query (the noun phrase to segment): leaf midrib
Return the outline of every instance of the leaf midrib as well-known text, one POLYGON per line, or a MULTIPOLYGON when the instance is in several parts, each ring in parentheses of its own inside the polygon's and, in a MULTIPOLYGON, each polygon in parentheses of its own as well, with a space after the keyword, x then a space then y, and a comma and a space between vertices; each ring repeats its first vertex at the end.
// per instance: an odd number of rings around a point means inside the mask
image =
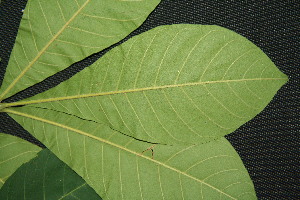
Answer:
POLYGON ((46 123, 52 125, 68 130, 69 130, 82 135, 96 140, 114 147, 132 154, 136 156, 138 156, 155 163, 170 170, 174 171, 191 179, 207 186, 228 197, 232 199, 237 199, 230 195, 207 183, 195 177, 168 165, 159 161, 143 155, 126 148, 122 146, 109 141, 99 137, 92 135, 88 133, 68 126, 52 121, 38 117, 24 113, 16 111, 9 109, 4 109, 5 112, 17 115, 46 123))
POLYGON ((122 94, 140 92, 148 91, 153 90, 158 90, 163 89, 180 87, 195 86, 209 84, 226 83, 239 82, 250 81, 254 81, 271 80, 269 81, 276 80, 288 80, 285 78, 254 78, 252 79, 243 79, 229 80, 209 81, 205 81, 190 83, 178 84, 168 85, 156 86, 141 88, 123 90, 106 92, 77 95, 60 97, 43 99, 34 100, 26 101, 22 101, 10 103, 5 103, 4 102, 3 107, 10 107, 14 106, 25 105, 43 103, 59 101, 84 98, 102 96, 107 96, 111 95, 122 94))
POLYGON ((46 51, 49 47, 64 31, 68 26, 78 15, 85 7, 90 1, 91 0, 87 0, 74 14, 65 24, 52 38, 43 48, 41 51, 40 50, 34 59, 33 59, 15 79, 4 91, 1 95, 0 93, 0 102, 4 97, 16 84, 26 73, 33 65, 46 51))

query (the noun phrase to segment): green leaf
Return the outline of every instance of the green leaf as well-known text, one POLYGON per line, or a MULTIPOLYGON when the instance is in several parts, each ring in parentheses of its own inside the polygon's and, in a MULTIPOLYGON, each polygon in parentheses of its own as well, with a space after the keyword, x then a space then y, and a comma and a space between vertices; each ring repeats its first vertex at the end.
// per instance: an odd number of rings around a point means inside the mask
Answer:
MULTIPOLYGON (((268 57, 257 47, 245 38, 227 29, 216 26, 186 25, 172 25, 159 27, 134 37, 123 44, 113 49, 98 61, 59 86, 34 97, 30 100, 16 103, 22 105, 37 103, 44 103, 37 106, 66 113, 103 124, 126 135, 142 140, 154 143, 174 144, 179 143, 188 143, 192 144, 209 142, 232 132, 259 113, 270 101, 279 88, 287 81, 287 76, 280 72, 268 57)), ((36 112, 33 108, 28 114, 36 112)))
POLYGON ((9 178, 0 191, 0 199, 14 200, 29 199, 37 200, 42 199, 56 200, 61 199, 67 200, 68 199, 97 200, 101 199, 92 188, 87 185, 81 177, 77 175, 74 171, 61 161, 52 153, 49 150, 45 149, 40 152, 36 158, 23 165, 9 178))
POLYGON ((7 73, 0 91, 0 101, 5 98, 30 86, 67 67, 73 63, 79 61, 93 53, 97 52, 119 41, 140 25, 159 2, 159 0, 133 1, 127 0, 63 0, 59 1, 37 0, 29 0, 26 7, 20 26, 18 34, 7 69, 7 73))
MULTIPOLYGON (((42 142, 62 160, 74 169, 100 195, 106 199, 199 199, 255 199, 255 192, 248 174, 235 150, 223 136, 233 131, 259 113, 270 101, 280 87, 287 81, 287 77, 279 71, 269 58, 257 47, 245 38, 229 30, 216 26, 186 25, 172 25, 159 27, 135 37, 112 50, 91 66, 55 88, 24 101, 0 104, 0 110, 9 114, 42 142), (22 107, 13 106, 26 105, 22 107)), ((25 88, 24 84, 31 85, 77 61, 92 53, 87 50, 98 42, 98 38, 73 36, 69 31, 77 27, 92 32, 95 27, 84 21, 93 18, 89 12, 106 19, 103 14, 110 14, 114 8, 124 10, 118 14, 127 15, 136 12, 128 11, 127 6, 115 6, 117 2, 109 1, 103 4, 112 6, 98 11, 92 3, 103 1, 83 1, 75 0, 75 8, 66 3, 67 11, 59 2, 31 1, 27 9, 11 59, 1 92, 2 98, 25 88), (43 4, 55 4, 67 18, 66 22, 57 20, 55 16, 47 15, 43 4), (40 17, 34 27, 30 16, 39 12, 47 17, 40 17), (68 41, 62 45, 61 40, 73 40, 77 43, 78 49, 68 41), (36 32, 40 40, 35 41, 36 32)), ((117 1, 121 3, 144 5, 140 2, 127 1, 117 1)), ((149 4, 150 11, 158 3, 149 4)), ((107 38, 99 42, 99 46, 106 43, 107 38)), ((126 35, 128 31, 117 40, 106 45, 110 45, 126 35)), ((53 5, 48 10, 53 13, 53 5)), ((83 35, 88 32, 80 31, 83 35)))
POLYGON ((27 162, 36 156, 37 154, 41 149, 41 148, 26 141, 17 137, 11 135, 0 133, 0 188, 1 188, 6 180, 18 169, 22 164, 27 162))
POLYGON ((75 170, 104 199, 198 199, 202 197, 206 199, 255 199, 255 193, 251 180, 238 155, 228 141, 224 138, 208 143, 200 145, 164 145, 158 144, 153 147, 154 154, 152 159, 151 150, 146 151, 152 144, 133 139, 94 122, 86 121, 75 117, 49 110, 45 114, 42 109, 27 108, 23 107, 14 112, 19 115, 12 116, 21 124, 55 153, 61 159, 75 170), (23 118, 21 113, 31 109, 35 111, 35 116, 27 116, 23 118))

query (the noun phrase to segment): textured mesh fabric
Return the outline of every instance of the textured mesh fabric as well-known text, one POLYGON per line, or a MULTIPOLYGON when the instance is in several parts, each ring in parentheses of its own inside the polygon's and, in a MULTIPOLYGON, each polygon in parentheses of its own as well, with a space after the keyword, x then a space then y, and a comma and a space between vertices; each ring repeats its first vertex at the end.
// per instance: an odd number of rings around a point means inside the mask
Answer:
MULTIPOLYGON (((239 1, 227 0, 223 1, 179 0, 164 0, 149 17, 146 22, 129 36, 130 37, 160 25, 180 23, 199 24, 213 24, 222 26, 232 30, 244 36, 261 48, 267 54, 280 70, 289 76, 289 81, 276 95, 271 103, 256 117, 226 137, 238 152, 242 159, 253 181, 259 199, 300 199, 300 183, 299 156, 300 144, 299 140, 300 128, 300 64, 300 12, 300 1, 239 1)), ((26 0, 13 1, 5 0, 0 3, 0 56, 2 60, 0 64, 0 77, 2 81, 12 47, 16 36, 19 23, 26 0)), ((54 86, 92 63, 108 50, 104 50, 85 59, 79 64, 74 64, 67 69, 24 91, 6 100, 6 102, 14 101, 28 97, 54 86)), ((16 135, 41 146, 43 145, 34 138, 6 114, 0 112, 0 132, 16 135)))

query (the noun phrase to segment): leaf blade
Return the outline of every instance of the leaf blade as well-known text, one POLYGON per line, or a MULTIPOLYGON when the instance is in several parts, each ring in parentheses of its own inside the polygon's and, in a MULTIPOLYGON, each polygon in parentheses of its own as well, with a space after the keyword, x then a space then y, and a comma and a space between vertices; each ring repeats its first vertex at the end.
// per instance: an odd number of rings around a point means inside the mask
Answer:
MULTIPOLYGON (((112 199, 137 199, 162 198, 163 194, 166 199, 173 199, 181 195, 180 183, 185 191, 184 195, 187 199, 199 197, 202 187, 202 195, 206 198, 215 198, 220 196, 236 200, 238 195, 243 195, 250 199, 255 199, 255 194, 253 186, 245 168, 236 152, 225 138, 216 141, 201 145, 181 145, 171 146, 158 144, 154 148, 154 159, 151 158, 150 152, 141 153, 149 147, 149 143, 138 141, 108 129, 105 126, 97 125, 93 122, 83 121, 75 117, 70 117, 64 118, 62 113, 57 113, 54 111, 48 111, 47 114, 39 109, 35 109, 35 115, 25 119, 24 125, 36 138, 43 138, 42 134, 33 130, 38 130, 42 125, 48 130, 53 130, 59 124, 66 124, 63 126, 59 127, 59 135, 55 136, 54 132, 49 134, 48 142, 44 141, 46 145, 59 157, 67 163, 91 185, 103 198, 112 199), (55 140, 65 141, 70 140, 70 146, 68 147, 63 143, 57 144, 55 140), (132 192, 140 187, 141 193, 132 192), (33 125, 33 127, 27 126, 29 120, 33 125), (183 177, 181 183, 178 178, 179 175, 183 177), (68 155, 72 152, 73 158, 68 155), (92 133, 92 136, 86 134, 84 133, 92 133), (157 176, 158 172, 162 177, 157 176), (244 192, 249 192, 249 196, 245 193, 244 192), (56 120, 52 120, 54 115, 56 120), (206 162, 214 160, 212 163, 206 162), (105 136, 102 132, 106 132, 105 136), (161 193, 157 191, 164 191, 161 193)), ((17 121, 21 122, 26 108, 20 108, 19 111, 9 111, 17 121)))
POLYGON ((15 136, 10 135, 6 134, 0 133, 0 159, 1 157, 0 164, 0 188, 2 187, 5 182, 14 172, 16 170, 24 163, 25 163, 34 158, 41 149, 41 148, 15 136))
POLYGON ((91 66, 69 80, 43 94, 33 97, 31 101, 22 101, 15 104, 26 104, 45 103, 41 107, 58 110, 90 120, 105 124, 123 133, 142 140, 169 144, 181 142, 191 143, 198 142, 203 143, 230 133, 259 113, 271 100, 276 92, 287 80, 287 76, 280 72, 268 57, 258 48, 246 39, 229 30, 216 26, 184 25, 173 25, 159 27, 135 37, 112 50, 91 66), (186 138, 180 139, 183 131, 186 138), (85 84, 77 85, 84 80, 85 84), (174 43, 176 37, 179 43, 174 43))
POLYGON ((101 2, 93 0, 87 0, 85 1, 68 1, 60 2, 38 1, 29 1, 24 13, 17 38, 7 70, 8 72, 2 85, 0 99, 13 94, 44 79, 51 75, 84 58, 107 47, 120 40, 140 25, 159 2, 158 0, 141 2, 119 1, 109 1, 101 2), (101 34, 104 30, 109 30, 112 36, 101 34), (59 10, 60 14, 53 14, 59 10), (127 20, 122 20, 125 16, 127 20), (99 7, 103 9, 94 9, 99 7), (31 73, 27 74, 28 70, 31 73), (138 12, 133 11, 138 10, 138 12))

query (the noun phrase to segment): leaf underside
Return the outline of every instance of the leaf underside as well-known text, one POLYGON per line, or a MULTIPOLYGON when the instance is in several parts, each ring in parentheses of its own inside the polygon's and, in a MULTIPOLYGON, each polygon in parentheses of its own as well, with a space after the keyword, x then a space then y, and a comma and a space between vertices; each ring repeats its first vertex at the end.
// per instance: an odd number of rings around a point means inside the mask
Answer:
POLYGON ((24 140, 14 136, 6 134, 0 133, 0 189, 6 181, 14 172, 18 168, 24 163, 25 163, 34 158, 41 149, 35 145, 32 144, 24 140))
POLYGON ((92 200, 101 200, 101 199, 92 188, 88 186, 86 182, 64 163, 58 159, 55 155, 48 150, 45 149, 40 152, 36 158, 23 165, 10 177, 0 191, 0 199, 14 200, 18 199, 19 200, 32 199, 36 200, 41 199, 48 199, 55 200, 62 199, 67 200, 71 199, 92 200))
POLYGON ((62 0, 58 1, 38 0, 29 0, 23 15, 14 47, 11 55, 2 87, 0 89, 0 101, 34 84, 39 82, 74 63, 79 61, 92 54, 100 51, 119 41, 140 25, 159 2, 159 0, 137 1, 111 0, 62 0))
POLYGON ((94 64, 53 89, 31 98, 11 105, 27 105, 23 107, 5 109, 14 119, 41 141, 62 160, 74 169, 102 197, 106 199, 194 199, 201 197, 205 199, 255 199, 255 192, 248 174, 235 150, 223 136, 231 132, 258 114, 269 102, 277 91, 288 79, 282 74, 265 54, 248 40, 229 30, 216 26, 184 25, 172 25, 159 27, 135 37, 110 51, 94 64))
POLYGON ((99 126, 93 122, 84 121, 76 117, 70 116, 64 119, 54 111, 48 111, 46 115, 37 111, 36 115, 42 114, 45 121, 42 123, 34 119, 26 118, 16 115, 14 117, 19 123, 32 125, 26 127, 34 136, 42 140, 47 147, 85 179, 88 184, 95 189, 98 194, 105 199, 179 199, 183 198, 188 199, 197 199, 202 196, 205 199, 213 199, 217 198, 226 199, 255 199, 255 193, 251 180, 238 155, 228 141, 224 138, 206 144, 198 145, 176 145, 172 146, 156 144, 153 148, 154 154, 152 159, 151 151, 142 152, 151 146, 151 144, 135 140, 103 126, 99 126), (46 120, 54 118, 59 119, 54 123, 46 120), (106 132, 104 139, 100 132, 106 132), (94 136, 88 135, 95 132, 94 136))
POLYGON ((30 108, 29 114, 36 113, 35 109, 49 109, 70 114, 105 125, 132 137, 149 142, 169 144, 186 143, 192 144, 209 142, 232 132, 259 113, 270 101, 279 88, 287 81, 286 75, 280 72, 272 62, 260 49, 243 37, 227 29, 216 26, 184 25, 172 25, 159 27, 135 37, 112 50, 94 64, 58 86, 19 104, 30 104, 35 103, 38 108, 30 108))
MULTIPOLYGON (((79 174, 104 199, 200 199, 255 199, 255 191, 250 178, 237 153, 223 136, 230 133, 259 113, 270 101, 280 87, 287 81, 287 77, 279 71, 269 58, 257 47, 245 38, 229 30, 216 26, 186 25, 172 25, 159 27, 135 37, 110 51, 95 63, 70 79, 50 90, 26 100, 6 104, 7 107, 21 105, 25 106, 2 109, 11 116, 79 174)), ((95 52, 99 51, 118 41, 142 23, 146 16, 157 5, 159 1, 100 1, 92 0, 53 2, 41 0, 29 2, 25 12, 0 94, 2 99, 36 83, 95 52)))

